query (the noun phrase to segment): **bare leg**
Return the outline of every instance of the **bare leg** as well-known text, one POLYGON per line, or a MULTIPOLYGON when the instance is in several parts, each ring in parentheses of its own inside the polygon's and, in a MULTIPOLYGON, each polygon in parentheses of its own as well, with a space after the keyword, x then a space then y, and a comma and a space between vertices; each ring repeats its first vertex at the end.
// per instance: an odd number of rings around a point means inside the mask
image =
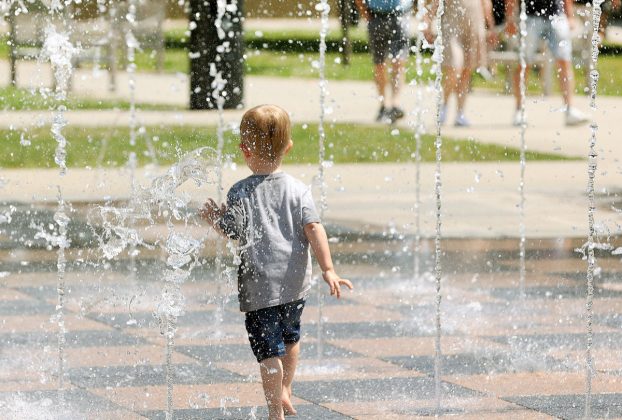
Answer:
MULTIPOLYGON (((518 65, 514 73, 513 82, 513 93, 515 98, 516 106, 516 110, 519 110, 521 105, 520 82, 520 75, 521 69, 518 65)), ((525 85, 527 85, 527 78, 529 67, 525 67, 525 85)))
POLYGON ((443 67, 443 76, 442 80, 444 101, 446 107, 451 95, 457 88, 456 71, 453 67, 443 67))
POLYGON ((298 360, 300 349, 299 341, 298 343, 286 344, 286 355, 281 358, 283 369, 282 396, 282 404, 285 415, 296 415, 297 413, 291 402, 292 389, 292 385, 298 360))
POLYGON ((284 415, 281 397, 282 397, 283 367, 280 358, 276 357, 272 357, 264 360, 260 364, 260 370, 264 392, 269 412, 269 420, 284 420, 284 415))
POLYGON ((385 100, 385 90, 387 81, 386 72, 386 65, 383 63, 374 65, 374 79, 381 104, 384 104, 385 100))
POLYGON ((458 115, 463 113, 470 85, 470 81, 472 73, 472 68, 464 68, 461 72, 460 76, 457 82, 457 103, 458 115))
POLYGON ((574 91, 574 76, 571 64, 569 61, 562 60, 558 60, 557 63, 559 69, 560 75, 559 81, 564 103, 567 107, 571 106, 572 99, 572 95, 574 91))
POLYGON ((456 79, 456 69, 452 67, 443 67, 443 107, 444 111, 441 111, 441 124, 445 122, 446 113, 447 105, 451 96, 456 90, 456 86, 458 82, 456 79))
POLYGON ((405 59, 398 59, 392 60, 392 64, 391 85, 392 92, 391 105, 394 107, 399 107, 401 87, 402 87, 404 83, 405 73, 404 69, 405 67, 405 59))

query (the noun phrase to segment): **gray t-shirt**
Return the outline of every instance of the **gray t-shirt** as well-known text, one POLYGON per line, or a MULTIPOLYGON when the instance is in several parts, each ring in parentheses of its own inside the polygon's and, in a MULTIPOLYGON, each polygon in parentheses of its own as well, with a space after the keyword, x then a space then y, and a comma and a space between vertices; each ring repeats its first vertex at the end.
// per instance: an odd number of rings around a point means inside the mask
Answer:
POLYGON ((309 187, 287 174, 280 172, 267 175, 253 175, 236 183, 227 193, 227 210, 220 223, 220 227, 227 236, 235 240, 239 240, 239 250, 241 261, 238 270, 238 284, 240 311, 247 312, 291 302, 305 297, 310 287, 311 263, 308 241, 304 233, 304 226, 309 223, 320 222, 309 187))

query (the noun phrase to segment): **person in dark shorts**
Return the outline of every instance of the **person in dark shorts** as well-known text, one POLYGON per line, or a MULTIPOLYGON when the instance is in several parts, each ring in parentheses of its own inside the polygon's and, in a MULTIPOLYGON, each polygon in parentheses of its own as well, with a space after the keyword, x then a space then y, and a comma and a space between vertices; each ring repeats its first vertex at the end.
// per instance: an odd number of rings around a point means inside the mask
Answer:
POLYGON ((352 289, 352 282, 338 277, 333 266, 326 233, 317 214, 309 187, 281 170, 282 159, 293 146, 289 116, 283 109, 273 105, 262 105, 251 109, 244 114, 240 127, 241 140, 239 145, 246 163, 254 174, 233 185, 227 195, 227 204, 218 205, 210 198, 200 210, 200 215, 219 233, 238 242, 239 265, 238 270, 238 295, 241 311, 246 313, 246 327, 251 347, 259 364, 263 387, 268 407, 270 420, 282 420, 286 414, 295 416, 296 412, 291 403, 292 383, 298 359, 300 334, 300 319, 310 287, 311 269, 310 247, 314 252, 325 282, 329 285, 331 294, 340 298, 342 285, 352 289))
POLYGON ((404 84, 405 64, 408 57, 409 43, 409 15, 412 9, 412 0, 355 0, 361 15, 368 21, 369 48, 371 52, 374 66, 374 79, 380 103, 380 107, 376 120, 393 123, 404 116, 404 112, 400 106, 400 91, 404 84), (390 84, 391 100, 387 100, 387 88, 390 84))

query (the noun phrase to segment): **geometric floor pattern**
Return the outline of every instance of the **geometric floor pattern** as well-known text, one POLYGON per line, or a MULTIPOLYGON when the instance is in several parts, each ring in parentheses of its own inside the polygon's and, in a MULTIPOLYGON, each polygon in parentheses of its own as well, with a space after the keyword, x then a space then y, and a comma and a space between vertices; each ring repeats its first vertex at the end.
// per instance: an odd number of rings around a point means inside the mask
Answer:
MULTIPOLYGON (((331 245, 341 274, 351 279, 356 287, 339 301, 324 295, 321 304, 322 328, 318 335, 319 299, 315 292, 309 297, 303 316, 302 356, 294 387, 294 402, 302 419, 410 419, 440 416, 465 419, 504 419, 583 418, 585 403, 586 299, 585 262, 575 251, 582 241, 562 240, 528 241, 525 295, 519 293, 517 240, 443 240, 442 318, 440 403, 438 407, 435 377, 435 283, 428 273, 414 279, 412 247, 407 238, 347 238, 331 245)), ((58 334, 55 320, 56 292, 55 259, 43 250, 10 248, 0 251, 0 408, 3 418, 164 419, 166 406, 165 353, 164 340, 153 314, 161 292, 161 264, 157 255, 139 260, 137 277, 131 277, 122 264, 91 270, 86 249, 68 250, 64 405, 60 403, 58 390, 58 334)), ((182 287, 186 300, 185 314, 179 319, 173 355, 173 406, 176 419, 264 418, 267 412, 256 365, 246 338, 243 319, 229 286, 213 280, 208 255, 206 261, 182 287)), ((622 261, 604 253, 598 256, 599 268, 594 299, 594 365, 592 417, 622 419, 622 261)), ((422 272, 431 271, 433 245, 427 243, 421 256, 422 272)))

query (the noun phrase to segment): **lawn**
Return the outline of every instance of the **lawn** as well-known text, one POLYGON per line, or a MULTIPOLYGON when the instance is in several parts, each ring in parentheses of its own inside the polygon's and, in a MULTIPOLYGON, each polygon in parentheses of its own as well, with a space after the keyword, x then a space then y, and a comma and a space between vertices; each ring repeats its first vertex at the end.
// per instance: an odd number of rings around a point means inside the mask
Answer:
MULTIPOLYGON (((314 52, 279 52, 271 50, 254 50, 248 49, 245 55, 245 71, 247 75, 264 76, 319 78, 319 54, 314 52)), ((352 54, 350 65, 344 66, 341 62, 341 53, 327 53, 325 74, 328 79, 335 80, 349 80, 372 81, 372 66, 370 54, 365 53, 352 54)), ((622 56, 604 55, 599 58, 599 68, 601 75, 599 82, 599 94, 608 95, 622 95, 622 56)), ((187 52, 182 49, 168 49, 165 55, 164 71, 187 73, 189 66, 187 52)), ((499 66, 495 79, 491 81, 486 81, 475 75, 473 79, 473 87, 477 89, 485 89, 498 92, 504 92, 505 76, 505 70, 503 66, 499 66)), ((150 71, 155 71, 155 61, 147 51, 137 55, 137 65, 139 70, 150 71)), ((585 74, 583 69, 575 69, 576 89, 577 93, 583 93, 585 88, 585 74)), ((528 90, 529 94, 536 94, 542 91, 538 76, 534 74, 529 77, 528 90)), ((424 56, 423 79, 430 82, 435 76, 430 72, 431 65, 429 56, 424 56)), ((415 57, 411 55, 407 67, 407 80, 411 81, 415 76, 415 57)), ((558 84, 554 83, 554 91, 559 92, 558 84)))
MULTIPOLYGON (((336 124, 328 126, 326 130, 327 158, 337 163, 372 162, 412 162, 415 158, 415 143, 411 130, 392 131, 388 126, 372 126, 336 124)), ((123 166, 127 163, 129 147, 129 134, 127 128, 90 128, 68 127, 63 131, 69 143, 67 161, 69 167, 96 167, 123 166)), ((164 165, 174 162, 185 152, 203 146, 216 147, 216 127, 195 128, 191 127, 147 127, 145 134, 139 137, 135 150, 141 165, 153 161, 147 152, 150 142, 156 154, 155 161, 164 165)), ((0 130, 0 137, 3 142, 3 153, 0 157, 0 166, 6 168, 54 167, 54 152, 56 144, 47 128, 35 128, 24 132, 17 130, 0 130), (31 143, 24 147, 19 141, 31 143)), ((468 140, 445 138, 443 142, 443 160, 447 162, 470 161, 519 161, 519 150, 495 145, 481 144, 468 140)), ((318 158, 317 124, 295 124, 293 128, 294 148, 285 163, 316 163, 318 158)), ((237 149, 238 137, 228 130, 225 140, 225 154, 231 155, 235 162, 242 163, 237 149)), ((423 161, 433 161, 435 157, 434 137, 426 134, 422 140, 421 156, 423 161)), ((527 152, 527 160, 566 160, 561 155, 527 152)))
MULTIPOLYGON (((5 87, 0 87, 0 110, 5 111, 38 110, 45 110, 57 108, 59 104, 52 93, 48 90, 38 91, 7 86, 5 87)), ((122 100, 104 100, 85 97, 76 97, 70 94, 68 99, 63 104, 69 109, 115 109, 128 110, 130 107, 130 102, 122 100)), ((152 110, 178 110, 182 108, 169 105, 163 105, 143 103, 137 104, 141 109, 152 110)))

